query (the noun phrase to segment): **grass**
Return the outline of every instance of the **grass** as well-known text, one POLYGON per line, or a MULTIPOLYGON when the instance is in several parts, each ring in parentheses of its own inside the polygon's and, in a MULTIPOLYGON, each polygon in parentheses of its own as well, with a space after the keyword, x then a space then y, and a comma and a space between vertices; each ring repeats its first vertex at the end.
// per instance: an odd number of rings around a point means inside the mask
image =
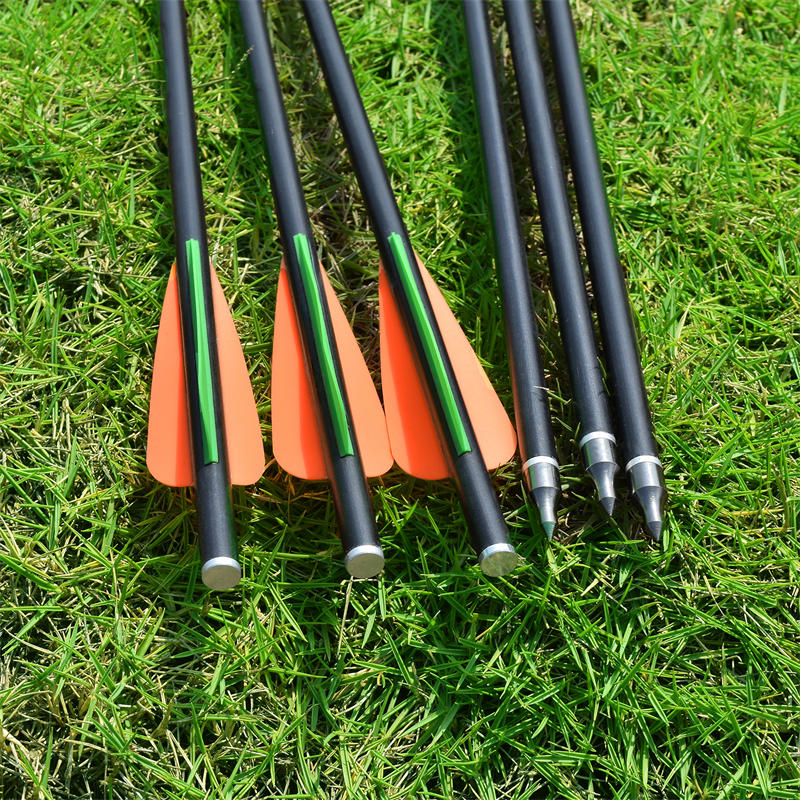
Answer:
MULTIPOLYGON (((599 513, 574 451, 574 423, 499 7, 492 13, 541 325, 564 483, 562 530, 550 546, 525 505, 516 463, 499 470, 495 480, 523 566, 505 580, 486 580, 475 565, 453 491, 391 472, 372 488, 388 562, 380 580, 346 581, 327 486, 289 479, 272 461, 259 485, 234 493, 245 579, 235 593, 211 594, 199 583, 192 500, 151 480, 144 459, 149 382, 160 305, 173 250, 157 14, 151 2, 7 0, 0 10, 0 282, 0 796, 9 800, 176 798, 525 798, 699 800, 796 798, 800 792, 800 611, 798 605, 800 221, 800 10, 793 0, 636 0, 577 3, 578 32, 622 256, 641 333, 643 364, 671 494, 664 548, 649 544, 629 503, 611 525, 599 513)), ((335 12, 409 228, 510 410, 510 389, 466 48, 457 2, 335 2, 335 12)), ((191 48, 210 245, 243 341, 267 440, 272 311, 280 251, 235 5, 220 1, 190 4, 191 48)), ((376 248, 299 10, 271 2, 269 18, 315 233, 370 365, 377 366, 376 248)))

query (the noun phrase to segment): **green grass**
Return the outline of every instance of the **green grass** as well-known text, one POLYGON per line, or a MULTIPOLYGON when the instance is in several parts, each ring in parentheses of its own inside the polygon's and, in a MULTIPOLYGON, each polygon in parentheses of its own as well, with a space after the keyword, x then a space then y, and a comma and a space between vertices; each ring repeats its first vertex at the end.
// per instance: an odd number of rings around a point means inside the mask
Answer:
MULTIPOLYGON (((526 506, 516 463, 499 470, 495 480, 523 566, 505 580, 486 580, 475 565, 453 490, 392 472, 372 485, 388 566, 378 581, 346 581, 327 485, 290 479, 271 461, 259 485, 234 493, 245 579, 230 595, 211 594, 200 583, 193 508, 189 495, 153 483, 144 464, 148 396, 157 321, 173 250, 157 14, 153 3, 5 0, 0 11, 0 619, 0 796, 5 800, 177 798, 514 798, 701 800, 800 796, 800 630, 798 545, 800 334, 800 9, 794 1, 602 0, 577 5, 578 33, 616 225, 641 335, 644 368, 671 496, 664 548, 647 543, 629 503, 612 525, 602 519, 576 457, 572 411, 499 7, 492 10, 540 320, 563 476, 562 530, 550 546, 526 506)), ((509 409, 511 397, 464 32, 457 2, 336 2, 335 13, 414 243, 446 294, 509 409)), ((220 0, 189 7, 195 94, 211 250, 243 341, 267 441, 272 311, 281 253, 235 6, 220 0)), ((270 2, 270 22, 315 234, 369 363, 377 367, 377 251, 299 10, 270 2)))

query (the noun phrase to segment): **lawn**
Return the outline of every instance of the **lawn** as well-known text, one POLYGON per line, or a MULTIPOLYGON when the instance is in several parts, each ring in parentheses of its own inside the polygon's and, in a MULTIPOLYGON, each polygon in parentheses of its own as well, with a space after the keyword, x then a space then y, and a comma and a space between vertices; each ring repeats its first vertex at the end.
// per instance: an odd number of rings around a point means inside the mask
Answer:
MULTIPOLYGON (((191 497, 153 482, 144 465, 149 389, 160 305, 174 251, 157 5, 149 2, 5 0, 0 9, 0 732, 0 796, 3 800, 349 798, 709 800, 800 797, 800 633, 798 529, 800 478, 800 7, 795 0, 580 0, 573 9, 619 243, 640 334, 643 364, 670 495, 664 543, 651 543, 627 494, 610 523, 594 500, 574 444, 576 422, 548 279, 501 8, 493 2, 492 17, 562 470, 560 529, 549 545, 523 492, 518 461, 499 469, 494 478, 522 565, 506 579, 487 579, 474 562, 454 489, 392 472, 371 483, 387 564, 379 580, 347 580, 327 485, 291 479, 271 460, 259 484, 233 493, 245 579, 230 594, 211 593, 201 585, 191 497)), ((413 242, 443 290, 510 412, 513 404, 461 6, 454 0, 336 0, 334 12, 413 242)), ((243 341, 269 454, 269 397, 273 310, 281 252, 236 6, 222 0, 188 3, 197 118, 211 252, 243 341)), ((269 21, 314 229, 327 268, 374 373, 378 377, 377 249, 302 16, 296 5, 269 0, 269 21)))

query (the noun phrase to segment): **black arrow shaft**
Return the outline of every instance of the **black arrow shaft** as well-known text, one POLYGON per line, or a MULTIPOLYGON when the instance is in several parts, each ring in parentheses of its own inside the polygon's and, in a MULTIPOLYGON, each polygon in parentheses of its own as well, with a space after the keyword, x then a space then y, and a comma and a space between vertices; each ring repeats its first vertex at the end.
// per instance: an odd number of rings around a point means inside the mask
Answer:
POLYGON ((232 515, 229 473, 223 420, 215 324, 202 188, 199 166, 184 6, 182 0, 161 0, 160 23, 166 75, 166 104, 169 135, 168 139, 183 347, 190 423, 200 550, 204 567, 215 559, 237 559, 232 515))
POLYGON ((521 455, 523 463, 536 456, 556 457, 547 390, 539 349, 539 337, 526 252, 521 232, 519 214, 505 128, 502 116, 486 8, 483 2, 466 0, 463 4, 470 54, 484 160, 491 204, 496 254, 496 264, 501 287, 521 455))
POLYGON ((311 383, 318 426, 322 440, 327 470, 331 483, 342 541, 346 557, 357 548, 380 548, 372 506, 361 459, 325 293, 286 114, 260 0, 239 0, 239 8, 246 38, 262 133, 268 157, 272 190, 285 254, 285 261, 307 370, 311 383))
POLYGON ((531 10, 529 3, 505 0, 504 6, 534 182, 553 288, 574 398, 577 404, 581 434, 600 431, 610 433, 612 429, 610 409, 603 382, 592 323, 583 270, 581 266, 571 212, 564 179, 531 10))

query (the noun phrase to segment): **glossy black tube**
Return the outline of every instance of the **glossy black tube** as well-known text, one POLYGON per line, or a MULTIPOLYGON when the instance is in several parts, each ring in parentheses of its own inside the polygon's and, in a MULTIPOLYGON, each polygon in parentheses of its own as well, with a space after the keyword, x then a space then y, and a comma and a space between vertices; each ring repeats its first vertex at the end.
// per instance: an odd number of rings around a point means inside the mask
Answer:
POLYGON ((237 562, 231 503, 230 484, 222 409, 210 270, 198 154, 184 8, 182 0, 162 0, 160 7, 160 22, 166 74, 166 100, 169 135, 168 142, 174 219, 176 260, 196 491, 196 501, 200 551, 203 564, 203 581, 214 588, 231 588, 236 571, 241 572, 237 562), (204 464, 198 371, 192 310, 189 267, 186 245, 191 240, 198 242, 211 367, 211 382, 218 453, 217 461, 204 464), (214 577, 224 576, 221 582, 214 577))
MULTIPOLYGON (((316 0, 303 0, 302 5, 375 233, 382 263, 416 354, 416 359, 451 470, 460 495, 472 544, 480 556, 495 548, 510 548, 506 527, 490 477, 487 471, 460 391, 416 263, 415 256, 349 64, 327 2, 316 0), (437 348, 442 355, 447 380, 452 389, 458 414, 464 423, 469 449, 460 455, 445 420, 446 415, 435 390, 436 381, 423 355, 424 347, 389 244, 391 234, 400 236, 416 289, 431 327, 437 348)), ((439 447, 439 442, 431 442, 431 447, 439 447)))
POLYGON ((501 287, 521 455, 523 463, 536 456, 556 457, 547 390, 539 349, 539 337, 526 252, 521 233, 519 214, 505 128, 502 117, 486 8, 482 0, 465 0, 463 5, 480 127, 485 169, 490 196, 496 253, 496 264, 501 287))
POLYGON ((611 430, 610 408, 603 384, 582 268, 556 139, 530 6, 527 1, 505 0, 504 7, 518 87, 544 240, 551 272, 551 278, 574 396, 578 406, 582 432, 611 430))
MULTIPOLYGON (((322 438, 327 470, 331 483, 346 562, 349 571, 357 577, 369 577, 380 571, 383 561, 375 520, 346 393, 344 397, 345 416, 355 451, 353 455, 339 456, 331 408, 324 390, 323 359, 310 332, 312 328, 311 317, 294 242, 295 235, 303 235, 309 243, 318 291, 324 297, 324 288, 289 128, 260 0, 239 0, 239 8, 246 40, 265 147, 267 152, 272 190, 284 249, 286 266, 308 373, 313 390, 317 422, 322 438)), ((322 310, 338 384, 345 386, 327 304, 323 303, 322 310)))

